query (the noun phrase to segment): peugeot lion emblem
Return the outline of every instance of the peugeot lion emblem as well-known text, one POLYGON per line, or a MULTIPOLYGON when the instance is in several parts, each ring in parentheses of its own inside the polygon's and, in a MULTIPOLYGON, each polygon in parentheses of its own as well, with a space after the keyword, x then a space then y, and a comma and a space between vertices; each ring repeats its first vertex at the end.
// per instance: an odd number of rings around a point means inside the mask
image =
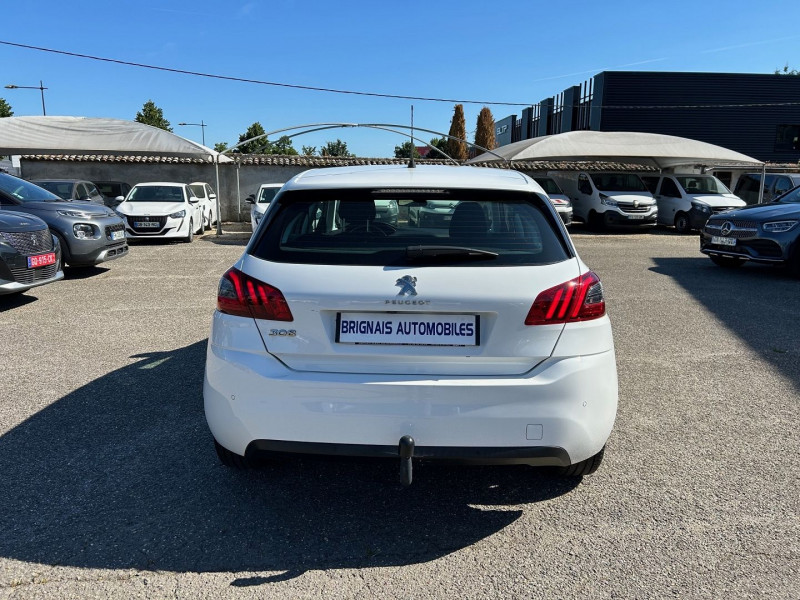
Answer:
POLYGON ((416 296, 417 294, 415 289, 417 278, 409 275, 406 275, 396 280, 395 286, 400 287, 400 290, 397 295, 400 296, 416 296))
POLYGON ((720 231, 720 232, 723 236, 727 236, 731 231, 733 228, 733 224, 729 221, 725 221, 722 225, 720 231))

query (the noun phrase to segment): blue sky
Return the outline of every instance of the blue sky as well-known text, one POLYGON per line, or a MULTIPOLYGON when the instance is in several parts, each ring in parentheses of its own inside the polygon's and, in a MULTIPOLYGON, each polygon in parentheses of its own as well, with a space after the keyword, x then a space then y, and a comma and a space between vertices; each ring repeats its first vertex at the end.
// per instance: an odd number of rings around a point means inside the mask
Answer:
MULTIPOLYGON (((654 3, 640 1, 572 2, 383 1, 251 0, 206 1, 108 0, 42 1, 32 0, 3 3, 1 41, 138 63, 239 78, 345 90, 487 102, 534 104, 604 70, 684 71, 770 73, 785 65, 800 69, 800 4, 788 2, 705 1, 654 3)), ((310 91, 176 74, 0 45, 0 96, 10 103, 16 116, 42 114, 39 91, 1 89, 8 84, 35 86, 44 82, 47 114, 132 119, 149 98, 161 108, 177 134, 200 142, 201 127, 177 127, 177 122, 206 122, 205 143, 234 142, 256 120, 268 130, 308 123, 329 122, 408 123, 413 103, 416 126, 447 132, 453 112, 453 102, 429 102, 310 91)), ((403 139, 385 132, 345 129, 296 137, 293 146, 320 146, 340 137, 357 156, 390 156, 403 139)), ((481 104, 465 104, 467 130, 473 132, 481 104)), ((488 104, 497 120, 513 113, 519 114, 522 107, 488 104)))

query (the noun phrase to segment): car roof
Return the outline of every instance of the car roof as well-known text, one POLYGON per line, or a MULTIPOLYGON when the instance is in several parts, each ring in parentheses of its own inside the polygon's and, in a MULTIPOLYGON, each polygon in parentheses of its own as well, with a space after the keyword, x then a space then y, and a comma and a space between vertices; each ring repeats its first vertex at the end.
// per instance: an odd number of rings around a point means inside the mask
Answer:
POLYGON ((32 182, 37 182, 58 183, 94 183, 88 180, 74 179, 46 179, 39 178, 30 180, 32 182))
POLYGON ((157 186, 178 186, 183 187, 189 184, 174 182, 141 182, 143 183, 138 183, 133 187, 157 186))
POLYGON ((285 190, 324 188, 373 188, 378 186, 424 188, 478 189, 527 190, 544 194, 542 188, 530 178, 516 170, 481 167, 433 165, 417 165, 414 169, 403 165, 371 165, 369 166, 341 167, 314 169, 300 173, 284 185, 285 190))
POLYGON ((279 188, 283 186, 285 184, 281 183, 268 183, 264 184, 260 184, 259 189, 266 188, 279 188))

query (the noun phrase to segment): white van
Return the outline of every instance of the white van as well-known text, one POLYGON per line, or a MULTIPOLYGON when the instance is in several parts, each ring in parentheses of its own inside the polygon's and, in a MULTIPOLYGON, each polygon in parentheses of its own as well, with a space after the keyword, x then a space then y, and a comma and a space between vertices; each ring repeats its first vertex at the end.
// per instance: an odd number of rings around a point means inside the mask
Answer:
POLYGON ((574 218, 583 222, 593 229, 598 229, 604 226, 627 226, 646 227, 656 225, 658 210, 655 200, 639 176, 635 174, 620 172, 606 172, 592 173, 580 171, 552 171, 547 174, 554 178, 572 201, 574 218))
POLYGON ((734 194, 715 176, 704 174, 671 174, 669 175, 643 175, 642 179, 655 196, 658 208, 658 220, 659 224, 675 227, 676 231, 683 233, 702 229, 710 215, 745 206, 745 202, 734 194))

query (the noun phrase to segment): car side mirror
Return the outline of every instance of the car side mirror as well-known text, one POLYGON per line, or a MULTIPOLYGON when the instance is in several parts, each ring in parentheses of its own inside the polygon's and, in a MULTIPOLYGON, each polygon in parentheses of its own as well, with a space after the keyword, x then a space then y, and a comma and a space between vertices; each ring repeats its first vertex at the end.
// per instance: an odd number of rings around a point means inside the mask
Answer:
POLYGON ((245 200, 246 203, 251 204, 255 204, 255 198, 254 194, 250 194, 245 200))
POLYGON ((114 198, 114 202, 118 204, 123 202, 124 200, 124 196, 121 196, 121 195, 114 198))
POLYGON ((213 193, 209 195, 210 200, 216 200, 217 197, 215 193, 214 195, 213 193))
POLYGON ((190 198, 189 201, 190 204, 197 204, 199 203, 199 199, 195 198, 190 198))

